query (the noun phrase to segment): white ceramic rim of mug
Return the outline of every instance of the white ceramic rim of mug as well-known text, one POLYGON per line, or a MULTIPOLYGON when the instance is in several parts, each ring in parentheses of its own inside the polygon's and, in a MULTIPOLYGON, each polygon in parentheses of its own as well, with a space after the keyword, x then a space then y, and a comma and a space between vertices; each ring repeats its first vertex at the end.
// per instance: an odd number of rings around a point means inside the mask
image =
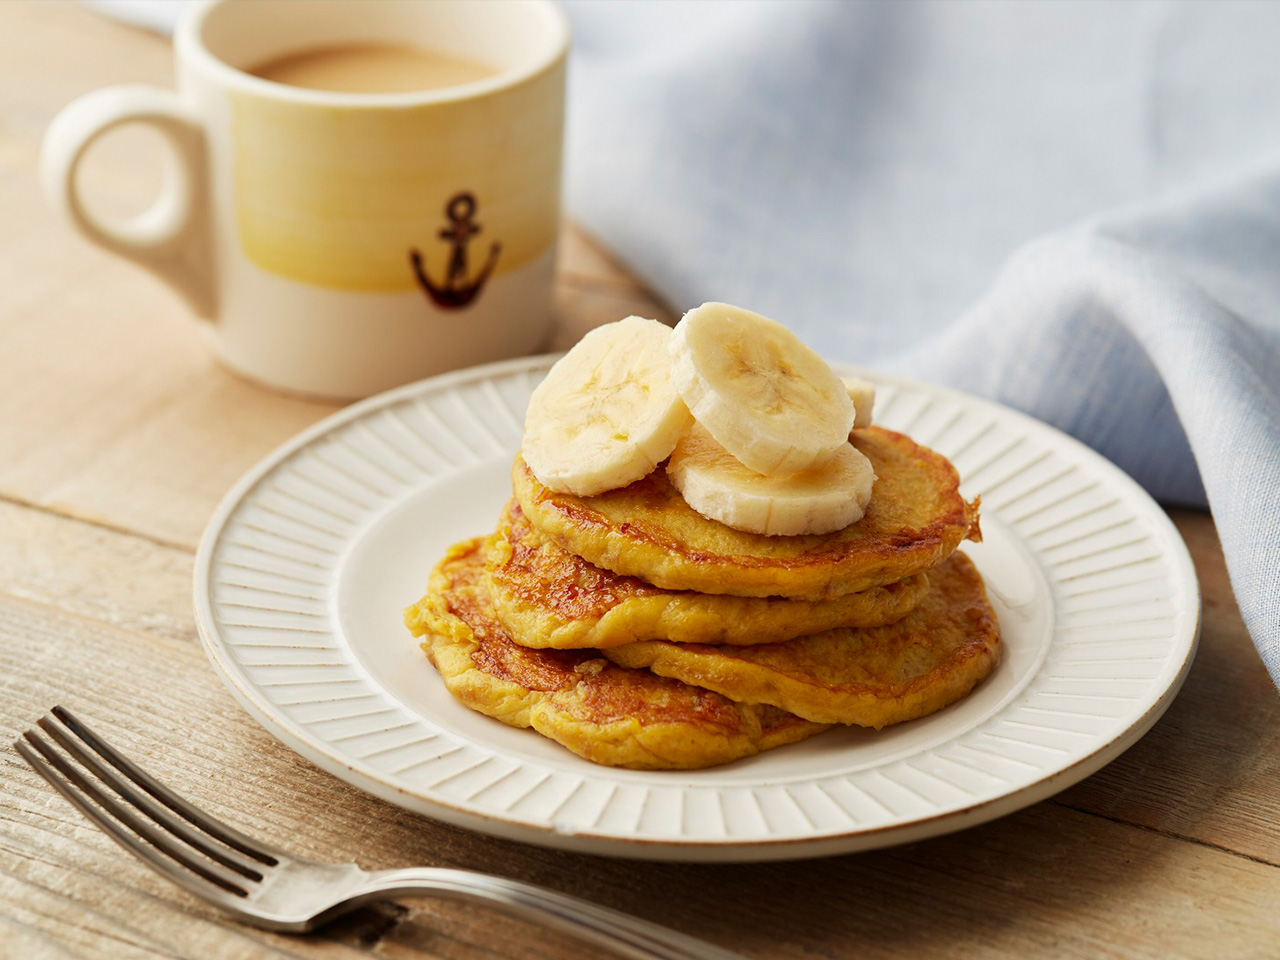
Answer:
MULTIPOLYGON (((214 10, 236 0, 201 0, 189 9, 176 26, 174 35, 175 51, 226 85, 265 97, 307 104, 397 108, 438 103, 452 103, 513 88, 542 73, 567 55, 570 39, 570 27, 563 11, 551 0, 503 0, 508 3, 543 11, 551 27, 552 40, 545 53, 527 66, 506 70, 480 80, 422 91, 387 93, 358 93, 311 90, 259 78, 222 60, 205 45, 203 34, 205 23, 214 10)), ((452 0, 462 4, 469 0, 452 0)))

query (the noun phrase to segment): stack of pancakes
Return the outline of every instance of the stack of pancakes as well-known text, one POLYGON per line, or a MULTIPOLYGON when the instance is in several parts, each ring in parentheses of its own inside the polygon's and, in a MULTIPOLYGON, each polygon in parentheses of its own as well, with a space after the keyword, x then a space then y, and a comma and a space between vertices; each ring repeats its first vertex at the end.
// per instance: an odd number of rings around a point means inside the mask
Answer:
POLYGON ((872 461, 878 479, 865 516, 841 530, 825 535, 767 536, 732 529, 691 510, 661 468, 623 488, 588 497, 550 491, 518 457, 513 468, 513 494, 492 534, 457 543, 431 573, 427 594, 404 617, 453 696, 472 709, 515 726, 531 728, 595 763, 641 769, 690 769, 720 764, 806 738, 841 723, 875 728, 924 716, 964 697, 999 660, 999 629, 978 572, 957 548, 965 538, 979 539, 977 503, 963 500, 956 471, 945 458, 890 430, 874 426, 854 430, 850 441, 872 461))

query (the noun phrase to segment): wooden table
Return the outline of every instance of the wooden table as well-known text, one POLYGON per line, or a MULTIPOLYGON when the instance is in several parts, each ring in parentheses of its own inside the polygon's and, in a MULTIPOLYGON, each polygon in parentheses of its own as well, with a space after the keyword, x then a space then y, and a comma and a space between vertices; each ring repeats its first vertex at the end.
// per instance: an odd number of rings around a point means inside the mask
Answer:
MULTIPOLYGON (((316 857, 382 867, 429 863, 478 869, 546 885, 660 921, 752 957, 902 958, 1145 957, 1280 957, 1280 703, 1238 617, 1211 517, 1183 510, 1172 513, 1196 560, 1206 606, 1201 651, 1180 697, 1146 738, 1100 773, 1050 800, 984 826, 915 845, 816 861, 726 866, 624 862, 504 842, 445 826, 381 802, 318 770, 275 741, 234 703, 199 651, 191 605, 193 551, 216 502, 244 469, 335 407, 276 395, 238 380, 212 361, 198 326, 168 292, 141 272, 84 244, 50 214, 38 193, 35 171, 40 136, 54 113, 74 96, 113 82, 171 82, 168 43, 64 3, 3 0, 0 14, 0 744, 0 957, 479 957, 562 958, 592 955, 569 940, 471 906, 417 899, 365 910, 305 939, 269 934, 228 921, 130 859, 44 785, 7 745, 55 702, 70 706, 201 805, 268 840, 316 857)), ((571 227, 564 234, 557 347, 569 344, 592 325, 633 313, 670 316, 592 242, 571 227)), ((130 144, 104 145, 89 176, 107 206, 138 209, 151 195, 153 170, 128 159, 130 144)))

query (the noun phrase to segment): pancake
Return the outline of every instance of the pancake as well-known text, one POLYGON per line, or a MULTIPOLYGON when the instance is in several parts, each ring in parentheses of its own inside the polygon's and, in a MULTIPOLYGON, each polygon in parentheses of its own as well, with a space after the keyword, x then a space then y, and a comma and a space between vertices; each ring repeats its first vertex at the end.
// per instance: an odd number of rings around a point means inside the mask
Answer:
POLYGON ((824 601, 789 600, 665 590, 636 579, 606 571, 569 552, 533 528, 514 499, 506 507, 488 547, 487 584, 494 614, 512 639, 524 646, 540 648, 607 648, 639 640, 657 639, 683 643, 732 644, 774 643, 840 626, 877 626, 897 622, 918 604, 928 590, 928 577, 919 573, 896 583, 824 601))
POLYGON ((755 597, 781 596, 794 599, 824 600, 896 582, 934 566, 950 555, 965 538, 980 539, 977 501, 966 502, 960 494, 958 474, 947 459, 900 434, 873 426, 853 431, 853 444, 871 460, 878 478, 866 514, 858 521, 833 534, 772 537, 735 530, 700 515, 687 505, 661 468, 629 486, 587 498, 554 492, 542 486, 519 456, 513 467, 514 493, 530 523, 570 552, 614 573, 636 577, 665 589, 755 597))
POLYGON ((739 704, 713 692, 640 670, 613 665, 594 651, 532 650, 514 643, 490 609, 484 575, 484 538, 474 538, 453 546, 431 574, 426 597, 404 613, 407 627, 423 640, 422 647, 439 672, 449 692, 468 707, 516 727, 529 727, 595 763, 639 769, 693 769, 724 763, 807 738, 828 728, 766 705, 739 704))
POLYGON ((744 703, 770 704, 815 722, 853 724, 877 728, 930 714, 963 697, 994 668, 1000 653, 999 628, 979 574, 969 558, 958 552, 929 574, 931 589, 920 605, 897 624, 867 629, 837 629, 772 645, 728 648, 703 645, 679 645, 661 641, 640 642, 604 652, 613 662, 702 686, 744 703))

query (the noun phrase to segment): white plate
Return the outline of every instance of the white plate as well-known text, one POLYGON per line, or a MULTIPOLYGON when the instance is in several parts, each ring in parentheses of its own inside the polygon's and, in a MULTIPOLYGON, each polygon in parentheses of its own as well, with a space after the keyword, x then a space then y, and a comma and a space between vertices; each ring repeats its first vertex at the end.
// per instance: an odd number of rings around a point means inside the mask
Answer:
POLYGON ((529 394, 554 358, 540 357, 496 364, 420 382, 354 405, 307 430, 252 470, 218 507, 198 550, 194 599, 201 638, 214 667, 244 707, 274 735, 318 766, 386 800, 444 821, 511 839, 606 855, 687 860, 749 860, 824 855, 912 841, 986 821, 1042 799, 1094 772, 1137 740, 1165 710, 1189 668, 1199 632, 1199 590, 1185 545, 1161 509, 1121 471, 1072 439, 1016 412, 966 395, 850 369, 879 383, 876 420, 950 456, 962 475, 965 496, 981 495, 984 543, 965 547, 985 577, 1002 627, 1006 651, 999 667, 969 697, 941 713, 879 732, 847 728, 724 766, 696 772, 635 772, 594 766, 536 734, 472 713, 451 698, 401 622, 401 610, 420 596, 429 570, 450 543, 491 530, 510 491, 509 471, 529 394))

